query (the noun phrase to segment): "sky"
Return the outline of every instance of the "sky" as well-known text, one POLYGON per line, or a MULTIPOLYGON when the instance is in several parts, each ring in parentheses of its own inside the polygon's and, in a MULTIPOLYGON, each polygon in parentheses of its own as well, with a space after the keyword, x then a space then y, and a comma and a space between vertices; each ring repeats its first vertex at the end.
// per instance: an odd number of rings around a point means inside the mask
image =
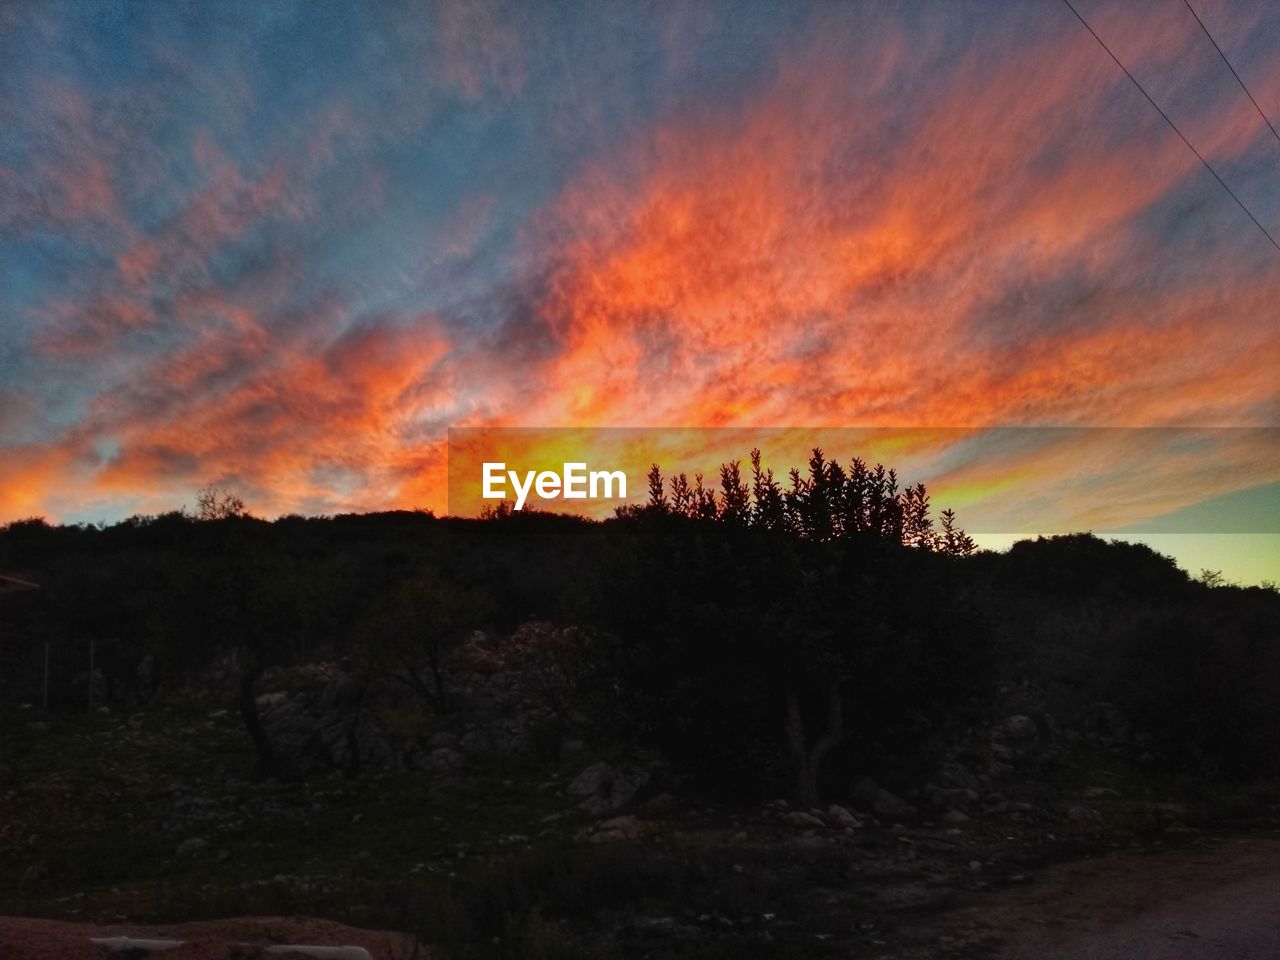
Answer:
MULTIPOLYGON (((447 429, 462 427, 964 428, 973 457, 929 475, 936 503, 964 509, 1016 502, 1021 532, 1079 522, 1165 537, 1184 566, 1226 566, 1242 580, 1279 579, 1280 255, 1062 2, 681 2, 499 3, 121 2, 0 2, 0 523, 34 514, 69 523, 178 509, 208 482, 237 492, 259 516, 447 506, 447 429), (1143 438, 1201 429, 1198 445, 1139 462, 1102 428, 1142 428, 1143 438), (1030 443, 991 455, 974 436, 1039 437, 1041 427, 1078 427, 1079 443, 1030 443), (1215 521, 1185 529, 1203 503, 1215 521), (1079 506, 1133 505, 1124 516, 1079 506)), ((1280 146, 1183 3, 1076 1, 1077 8, 1261 223, 1280 236, 1280 146)), ((1272 122, 1280 120, 1280 7, 1265 0, 1192 0, 1203 21, 1272 122)))

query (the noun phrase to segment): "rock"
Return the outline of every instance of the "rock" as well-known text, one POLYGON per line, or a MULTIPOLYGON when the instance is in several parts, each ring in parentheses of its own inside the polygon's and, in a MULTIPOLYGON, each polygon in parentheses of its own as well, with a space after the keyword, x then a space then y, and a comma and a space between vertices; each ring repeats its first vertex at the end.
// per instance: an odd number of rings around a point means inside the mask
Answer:
POLYGON ((976 792, 981 786, 980 779, 965 764, 958 761, 952 760, 942 765, 939 772, 939 779, 944 787, 963 789, 976 792))
POLYGON ((1183 823, 1191 818, 1191 809, 1184 804, 1171 802, 1151 802, 1143 804, 1142 808, 1147 815, 1163 823, 1183 823))
POLYGON ((967 823, 971 821, 971 817, 962 811, 953 809, 946 814, 943 818, 944 822, 949 825, 955 825, 967 823))
POLYGON ((1110 796, 1119 798, 1121 795, 1119 791, 1113 788, 1098 786, 1092 786, 1084 789, 1084 796, 1091 798, 1110 796))
POLYGON ((425 766, 427 770, 434 772, 446 772, 454 770, 461 766, 464 760, 463 755, 455 750, 445 747, 439 747, 431 752, 426 761, 425 766))
POLYGON ((1097 823, 1101 821, 1101 815, 1096 811, 1083 805, 1078 805, 1070 808, 1067 812, 1068 818, 1074 822, 1079 823, 1097 823))
POLYGON ((358 707, 364 692, 363 685, 354 678, 344 674, 339 674, 331 679, 320 696, 318 706, 320 710, 329 711, 358 707))
POLYGON ((678 806, 679 802, 675 796, 669 793, 661 793, 652 797, 643 804, 642 809, 645 813, 653 815, 665 815, 674 811, 678 806))
POLYGON ((290 700, 288 692, 273 692, 260 695, 255 701, 260 712, 267 713, 284 704, 288 704, 290 700))
POLYGON ((846 827, 856 829, 863 827, 862 821, 858 819, 846 808, 835 804, 828 806, 827 817, 840 827, 846 827))
POLYGON ((632 800, 646 778, 641 774, 628 776, 607 763, 599 762, 583 770, 567 787, 567 795, 579 801, 577 806, 595 817, 622 809, 632 800))
POLYGON ((877 817, 895 822, 913 820, 916 816, 916 809, 894 794, 884 789, 868 777, 861 777, 854 783, 853 794, 854 798, 874 812, 877 817))
POLYGON ((836 841, 812 832, 805 833, 789 838, 787 842, 788 846, 803 849, 820 849, 832 846, 836 841))
POLYGON ((805 827, 825 827, 826 825, 822 820, 811 814, 800 811, 796 811, 785 814, 782 818, 784 822, 792 826, 805 827))
POLYGON ((281 692, 262 695, 257 701, 263 727, 277 755, 298 773, 320 773, 347 768, 353 759, 352 748, 354 744, 362 768, 373 770, 402 770, 405 753, 375 721, 372 710, 325 710, 320 708, 315 695, 300 694, 296 695, 281 692))
POLYGON ((433 750, 444 749, 448 749, 452 751, 456 751, 460 750, 460 744, 458 739, 453 733, 446 731, 439 731, 430 738, 427 746, 433 750))
POLYGON ((1134 735, 1134 726, 1114 704, 1102 702, 1091 703, 1085 722, 1086 732, 1090 739, 1102 746, 1107 746, 1130 743, 1134 735))
POLYGON ((603 843, 637 839, 645 834, 648 829, 647 825, 636 817, 627 815, 613 818, 602 822, 590 834, 588 838, 592 843, 603 843))
POLYGON ((177 847, 176 854, 179 857, 185 857, 196 856, 204 852, 208 846, 208 841, 203 838, 195 837, 184 841, 177 847))
POLYGON ((933 787, 927 794, 931 804, 940 811, 959 810, 967 812, 978 803, 979 795, 974 789, 951 787, 947 788, 933 787))
POLYGON ((147 691, 151 691, 154 685, 156 677, 156 662, 153 655, 147 653, 139 662, 135 670, 135 679, 139 687, 147 691))
POLYGON ((479 729, 473 729, 466 732, 462 737, 460 743, 461 748, 466 754, 477 755, 491 752, 493 748, 492 739, 479 729))
POLYGON ((1006 718, 993 730, 993 734, 1000 739, 1016 743, 1027 743, 1035 741, 1039 735, 1037 726, 1034 720, 1028 716, 1020 714, 1015 714, 1006 718))

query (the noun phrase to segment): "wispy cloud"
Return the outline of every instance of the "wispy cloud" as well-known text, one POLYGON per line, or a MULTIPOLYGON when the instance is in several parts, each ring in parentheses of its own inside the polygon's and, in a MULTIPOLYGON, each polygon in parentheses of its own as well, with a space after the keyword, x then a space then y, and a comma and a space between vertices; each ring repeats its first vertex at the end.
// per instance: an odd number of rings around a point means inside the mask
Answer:
MULTIPOLYGON (((316 17, 287 3, 231 17, 110 3, 110 27, 89 27, 83 7, 9 18, 0 32, 0 276, 1 520, 37 511, 67 518, 178 506, 206 479, 233 485, 262 513, 444 505, 443 444, 447 425, 989 426, 1018 424, 1274 426, 1280 258, 1065 9, 1018 5, 593 5, 575 10, 459 0, 426 7, 347 8, 316 17)), ((1168 5, 1085 5, 1085 13, 1264 222, 1277 224, 1280 151, 1191 20, 1168 5)), ((1205 15, 1265 106, 1280 114, 1280 56, 1261 39, 1280 27, 1274 7, 1205 4, 1205 15)), ((1043 484, 1065 461, 1047 456, 970 464, 947 481, 957 492, 1006 483, 1043 484)), ((1224 492, 1231 482, 1188 469, 1168 509, 1224 492)))

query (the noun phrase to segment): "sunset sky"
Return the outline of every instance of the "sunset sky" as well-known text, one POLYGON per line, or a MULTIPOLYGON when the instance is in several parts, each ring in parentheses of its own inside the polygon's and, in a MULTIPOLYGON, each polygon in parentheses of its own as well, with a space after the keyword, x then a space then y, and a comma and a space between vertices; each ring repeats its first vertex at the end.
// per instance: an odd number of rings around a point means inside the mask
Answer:
MULTIPOLYGON (((998 3, 586 3, 38 2, 0 3, 0 523, 29 515, 88 522, 179 508, 209 481, 238 492, 259 516, 445 506, 448 427, 968 427, 1126 427, 1269 428, 1205 431, 1197 446, 1136 463, 1125 443, 1033 444, 933 463, 934 501, 964 509, 1017 501, 1022 533, 1068 522, 1158 532, 1185 567, 1218 566, 1242 580, 1279 579, 1280 254, 1059 0, 998 3), (1179 527, 1198 508, 1217 519, 1179 527)), ((1181 0, 1077 0, 1081 13, 1273 236, 1280 235, 1280 145, 1181 0)), ((1196 10, 1272 122, 1280 121, 1280 5, 1264 0, 1192 0, 1196 10)))

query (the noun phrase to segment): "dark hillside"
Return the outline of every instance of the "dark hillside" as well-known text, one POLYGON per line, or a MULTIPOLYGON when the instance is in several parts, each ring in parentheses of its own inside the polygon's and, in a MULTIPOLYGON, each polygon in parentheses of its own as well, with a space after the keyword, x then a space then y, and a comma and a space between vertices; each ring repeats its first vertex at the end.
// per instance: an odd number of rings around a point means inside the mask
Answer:
POLYGON ((678 497, 600 523, 546 514, 499 513, 479 521, 400 513, 264 521, 240 514, 202 521, 179 513, 93 528, 18 522, 0 530, 0 568, 37 581, 43 589, 0 597, 0 909, 25 915, 166 920, 302 912, 421 933, 447 956, 836 956, 900 937, 925 913, 952 905, 956 890, 1015 883, 1042 861, 1118 845, 1179 844, 1213 831, 1267 829, 1276 823, 1280 759, 1280 593, 1198 583, 1152 550, 1080 535, 1021 542, 1005 555, 974 553, 950 515, 935 532, 924 493, 859 498, 820 460, 810 480, 718 498, 676 480, 678 497))

